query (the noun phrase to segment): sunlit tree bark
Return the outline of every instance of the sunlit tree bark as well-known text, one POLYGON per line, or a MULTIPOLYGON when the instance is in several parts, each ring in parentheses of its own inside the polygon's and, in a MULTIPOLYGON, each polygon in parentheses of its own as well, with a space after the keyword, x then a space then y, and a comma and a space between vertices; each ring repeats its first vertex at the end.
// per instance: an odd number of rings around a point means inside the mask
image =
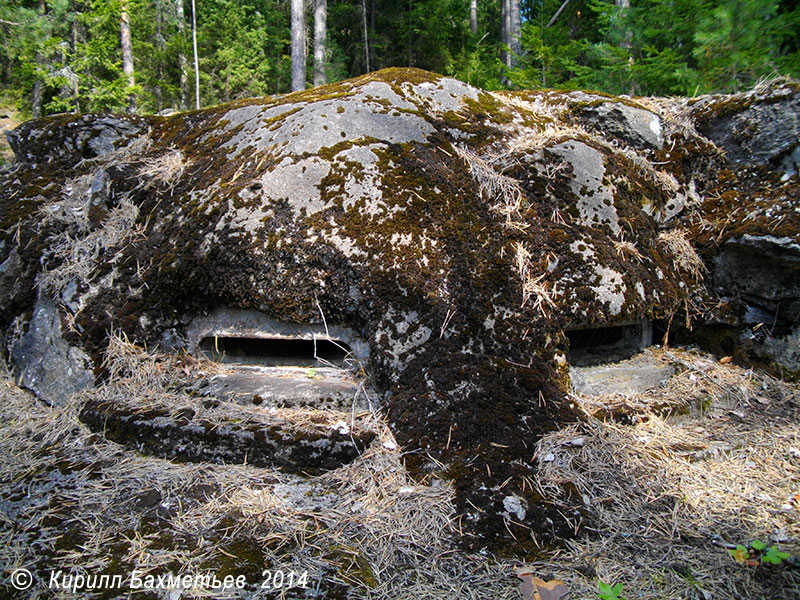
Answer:
MULTIPOLYGON (((129 86, 133 87, 135 83, 133 58, 133 54, 131 40, 130 23, 128 11, 128 0, 122 0, 121 4, 120 23, 120 33, 122 56, 122 64, 123 72, 127 79, 129 86)), ((129 97, 129 111, 133 112, 135 109, 135 96, 132 92, 129 97)))
POLYGON ((192 31, 193 53, 195 77, 195 105, 196 109, 200 109, 200 98, 199 65, 197 46, 196 28, 196 9, 195 0, 192 0, 192 31))
POLYGON ((314 21, 314 67, 313 84, 316 86, 326 83, 326 74, 325 72, 327 59, 326 55, 327 17, 327 0, 315 0, 314 21))
POLYGON ((306 58, 305 54, 306 46, 305 17, 305 11, 304 0, 291 0, 291 90, 296 91, 305 89, 306 70, 306 58))
POLYGON ((477 34, 478 29, 477 8, 477 0, 470 0, 470 29, 473 34, 477 34))
MULTIPOLYGON (((182 45, 179 55, 179 80, 180 94, 179 107, 183 109, 187 108, 189 92, 188 92, 187 69, 187 59, 182 45)), ((183 0, 175 0, 175 8, 177 15, 177 27, 180 38, 183 40, 185 32, 185 17, 183 0)))

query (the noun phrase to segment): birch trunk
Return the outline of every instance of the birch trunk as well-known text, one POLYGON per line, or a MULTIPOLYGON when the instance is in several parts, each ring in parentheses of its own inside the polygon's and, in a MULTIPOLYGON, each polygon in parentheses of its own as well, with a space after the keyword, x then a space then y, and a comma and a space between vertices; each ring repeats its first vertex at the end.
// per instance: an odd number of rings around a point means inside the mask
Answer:
POLYGON ((361 0, 364 42, 365 61, 366 73, 368 73, 371 71, 370 64, 369 45, 369 41, 367 23, 367 15, 366 2, 365 0, 361 0))
POLYGON ((305 21, 304 0, 291 0, 291 91, 297 91, 305 89, 306 70, 305 53, 305 21))
POLYGON ((478 30, 477 7, 477 0, 470 0, 470 29, 473 35, 476 35, 478 30))
POLYGON ((509 5, 509 46, 511 50, 511 54, 509 64, 510 68, 514 67, 518 57, 521 53, 522 49, 521 44, 521 15, 520 0, 510 0, 509 5))
POLYGON ((193 53, 195 77, 195 105, 196 109, 200 109, 200 94, 199 71, 199 66, 196 35, 196 9, 195 0, 192 0, 192 31, 193 53))
MULTIPOLYGON (((179 58, 180 79, 179 81, 180 91, 179 108, 184 109, 188 108, 188 98, 189 94, 188 90, 187 69, 187 59, 183 49, 183 44, 182 42, 179 58)), ((185 17, 183 0, 175 0, 175 7, 177 15, 177 28, 180 37, 183 41, 185 33, 185 17)))
POLYGON ((326 33, 327 29, 326 25, 327 15, 327 0, 315 0, 314 21, 314 67, 313 84, 316 86, 326 84, 326 78, 325 69, 327 60, 326 51, 326 33))
MULTIPOLYGON (((131 40, 130 25, 128 11, 128 0, 122 0, 121 4, 120 25, 120 33, 122 56, 122 64, 123 72, 127 79, 129 86, 133 87, 135 85, 133 56, 131 40)), ((135 97, 132 92, 129 97, 129 112, 135 111, 135 97)))

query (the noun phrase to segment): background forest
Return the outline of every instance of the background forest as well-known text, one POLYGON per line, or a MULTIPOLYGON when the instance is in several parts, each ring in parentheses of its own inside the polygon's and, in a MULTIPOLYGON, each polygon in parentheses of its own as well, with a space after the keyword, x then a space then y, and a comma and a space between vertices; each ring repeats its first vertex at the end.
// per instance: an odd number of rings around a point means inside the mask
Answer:
MULTIPOLYGON (((683 95, 747 88, 760 78, 780 74, 800 76, 800 8, 795 0, 448 0, 307 0, 298 26, 306 33, 301 41, 308 67, 299 82, 335 81, 385 67, 414 66, 448 75, 485 88, 588 88, 616 94, 683 95)), ((202 107, 238 98, 286 92, 292 90, 292 5, 303 6, 298 0, 0 0, 0 83, 5 97, 27 115, 103 110, 147 112, 191 108, 195 106, 194 30, 199 78, 199 101, 202 107)))

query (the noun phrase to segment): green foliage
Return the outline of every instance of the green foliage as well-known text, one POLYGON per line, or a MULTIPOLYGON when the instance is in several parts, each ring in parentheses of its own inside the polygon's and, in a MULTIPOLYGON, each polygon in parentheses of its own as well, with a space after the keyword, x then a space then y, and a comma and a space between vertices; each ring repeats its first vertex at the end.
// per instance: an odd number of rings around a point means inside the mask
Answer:
POLYGON ((600 591, 596 595, 602 600, 626 600, 622 593, 622 583, 617 583, 612 586, 602 581, 599 582, 600 591))
POLYGON ((777 18, 779 0, 725 0, 704 15, 695 37, 696 46, 694 51, 701 73, 701 85, 704 90, 738 91, 749 86, 760 77, 777 72, 777 41, 783 20, 777 18))
POLYGON ((288 88, 290 61, 288 55, 282 54, 283 50, 289 43, 289 29, 287 16, 274 2, 239 0, 207 0, 203 5, 204 11, 200 13, 198 44, 203 50, 200 63, 202 98, 204 104, 214 104, 244 97, 264 95, 284 91, 288 88))
POLYGON ((562 16, 553 27, 547 28, 544 19, 531 19, 523 36, 524 58, 511 80, 520 87, 544 87, 589 88, 617 94, 623 93, 647 95, 693 94, 697 92, 734 91, 752 86, 759 78, 774 74, 800 75, 800 8, 782 9, 780 0, 638 0, 627 10, 619 9, 613 0, 588 0, 581 12, 580 3, 575 3, 575 15, 590 12, 595 25, 595 39, 589 33, 580 38, 573 35, 574 25, 562 16))
POLYGON ((781 551, 774 545, 767 547, 767 544, 757 539, 750 544, 749 548, 742 545, 737 545, 735 549, 729 550, 730 555, 740 564, 756 565, 757 563, 766 564, 779 565, 791 558, 789 553, 781 551))
POLYGON ((780 565, 784 561, 790 559, 790 554, 786 552, 780 551, 774 546, 770 546, 769 548, 762 557, 762 562, 771 564, 776 565, 780 565))
MULTIPOLYGON (((562 5, 562 0, 522 0, 521 51, 510 73, 501 63, 501 1, 483 0, 478 3, 478 34, 470 32, 467 0, 365 0, 366 16, 360 0, 329 1, 326 74, 331 82, 366 72, 365 41, 369 47, 369 66, 372 70, 394 66, 414 66, 453 76, 484 88, 587 88, 619 94, 687 94, 744 89, 768 75, 800 76, 800 6, 784 0, 636 0, 623 10, 612 0, 571 0, 550 27, 548 23, 562 5)), ((131 88, 121 69, 120 22, 121 0, 0 0, 0 82, 7 96, 17 98, 20 108, 30 113, 35 105, 43 112, 106 110, 128 110, 131 94, 139 111, 156 112, 166 108, 187 108, 193 105, 193 73, 190 0, 183 0, 183 14, 178 15, 176 0, 124 0, 130 17, 136 85, 131 88)), ((207 105, 242 97, 287 92, 290 78, 288 2, 276 0, 196 0, 202 104, 207 105)), ((308 32, 313 31, 313 15, 308 13, 308 32)))

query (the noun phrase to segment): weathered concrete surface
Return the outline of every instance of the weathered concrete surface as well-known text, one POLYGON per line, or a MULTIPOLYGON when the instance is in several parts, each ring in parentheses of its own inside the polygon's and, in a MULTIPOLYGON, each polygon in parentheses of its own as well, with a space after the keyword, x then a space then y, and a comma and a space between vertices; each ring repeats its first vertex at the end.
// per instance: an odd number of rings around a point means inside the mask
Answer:
POLYGON ((655 364, 650 364, 640 361, 625 361, 621 363, 600 365, 589 367, 570 367, 570 378, 574 389, 577 393, 590 396, 599 396, 617 394, 624 396, 632 396, 663 385, 675 371, 671 365, 655 364))
POLYGON ((69 395, 93 386, 94 382, 91 359, 81 348, 69 345, 63 338, 58 308, 49 298, 41 297, 33 307, 33 315, 25 333, 12 339, 10 343, 10 356, 13 361, 17 378, 21 385, 34 391, 38 397, 53 405, 63 404, 69 395))
POLYGON ((316 416, 317 422, 310 420, 301 425, 285 412, 273 414, 267 413, 256 422, 244 419, 233 422, 222 422, 198 416, 191 408, 170 413, 160 408, 149 408, 91 399, 81 410, 81 420, 108 439, 134 450, 170 460, 185 462, 209 462, 219 464, 249 464, 253 466, 272 466, 288 472, 313 474, 333 469, 351 461, 362 452, 375 436, 373 431, 351 426, 347 413, 338 413, 339 420, 332 420, 330 416, 320 411, 316 416))
POLYGON ((317 408, 326 410, 357 411, 367 410, 378 404, 374 393, 349 371, 325 367, 305 369, 293 368, 267 368, 251 367, 247 368, 226 368, 212 376, 195 389, 198 394, 243 404, 259 406, 265 408, 317 408))
POLYGON ((583 110, 583 115, 593 122, 594 126, 609 135, 618 137, 635 148, 661 150, 664 143, 663 129, 660 117, 649 110, 633 106, 621 101, 602 101, 595 105, 591 105, 583 110))
POLYGON ((506 544, 514 527, 513 546, 534 551, 529 532, 570 531, 561 514, 573 514, 568 506, 551 506, 520 485, 537 438, 572 417, 568 406, 567 329, 660 319, 681 322, 687 309, 695 319, 741 328, 749 306, 739 295, 720 303, 713 270, 704 278, 692 242, 711 266, 728 240, 770 236, 798 244, 800 183, 780 166, 797 144, 784 135, 764 152, 738 134, 729 144, 723 131, 734 115, 768 115, 771 121, 797 119, 798 84, 782 81, 749 95, 695 99, 626 100, 551 91, 489 94, 459 82, 411 69, 392 69, 296 94, 249 100, 168 117, 57 116, 25 124, 12 134, 18 161, 0 180, 0 264, 13 285, 3 292, 0 327, 28 322, 37 292, 56 298, 74 326, 63 334, 70 345, 83 348, 102 376, 109 331, 121 331, 137 343, 194 350, 201 334, 191 324, 211 323, 220 310, 249 311, 251 335, 267 335, 268 321, 315 331, 338 327, 364 342, 364 361, 416 474, 451 478, 459 491, 459 510, 472 514, 466 543, 478 547, 506 544), (607 134, 582 112, 588 105, 605 106, 596 117, 615 122, 607 134), (524 522, 518 527, 507 520, 524 506, 524 522), (659 140, 650 114, 657 116, 664 142, 659 140))

